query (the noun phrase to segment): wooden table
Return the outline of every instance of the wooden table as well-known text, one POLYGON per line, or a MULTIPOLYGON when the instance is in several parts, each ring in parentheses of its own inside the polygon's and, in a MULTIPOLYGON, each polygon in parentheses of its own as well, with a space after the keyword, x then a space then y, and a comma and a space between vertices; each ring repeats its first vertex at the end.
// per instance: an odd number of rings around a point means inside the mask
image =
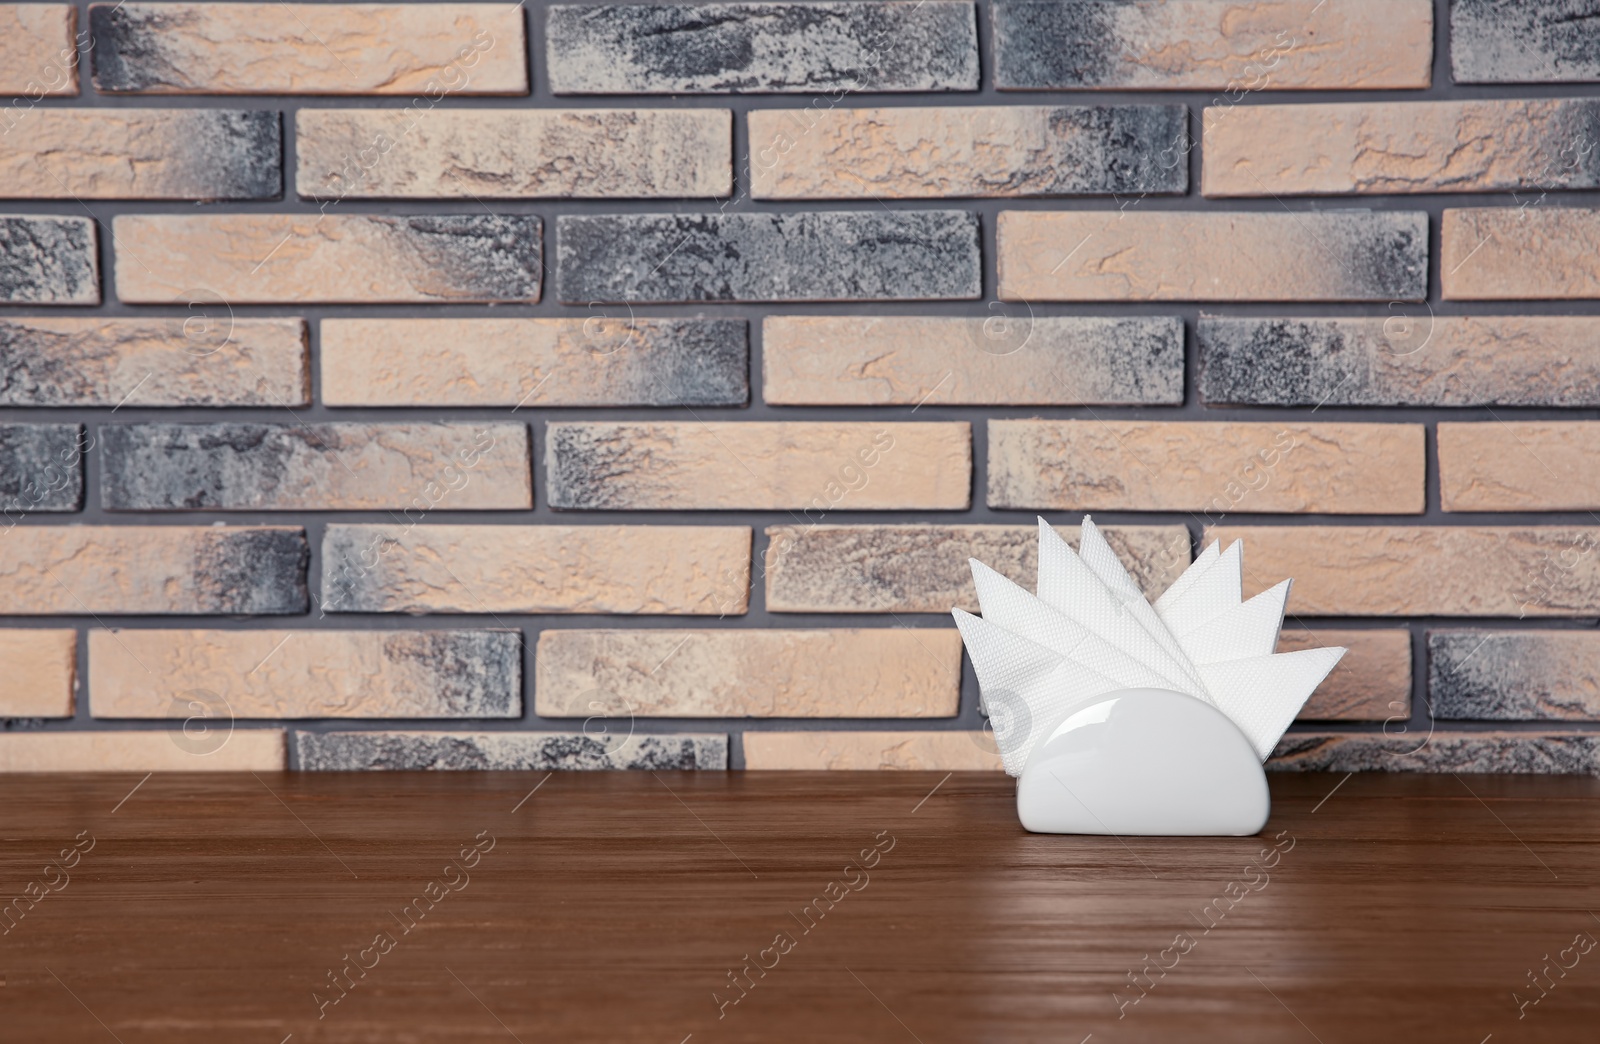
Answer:
POLYGON ((1565 777, 1275 775, 1273 820, 1260 838, 1198 840, 1029 836, 1016 824, 1009 778, 977 773, 312 774, 1 777, 0 893, 46 895, 0 913, 0 1041, 83 1042, 483 1041, 710 1042, 1202 1041, 1375 1042, 1592 1041, 1600 1038, 1600 946, 1600 875, 1600 779, 1565 777))

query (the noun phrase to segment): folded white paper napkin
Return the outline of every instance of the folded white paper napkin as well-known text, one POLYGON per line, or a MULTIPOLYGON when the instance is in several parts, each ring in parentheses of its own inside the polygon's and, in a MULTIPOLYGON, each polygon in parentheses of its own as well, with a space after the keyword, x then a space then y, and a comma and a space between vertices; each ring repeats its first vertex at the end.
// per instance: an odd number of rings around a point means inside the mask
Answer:
POLYGON ((1221 550, 1213 542, 1152 606, 1091 519, 1085 515, 1077 553, 1041 518, 1036 596, 975 560, 971 561, 982 617, 952 610, 974 667, 1005 767, 1010 774, 1019 776, 1032 750, 1076 706, 1118 688, 1161 688, 1213 705, 1237 726, 1263 761, 1268 757, 1290 722, 1346 650, 1331 648, 1274 654, 1290 587, 1287 580, 1245 602, 1242 597, 1242 543, 1221 550))

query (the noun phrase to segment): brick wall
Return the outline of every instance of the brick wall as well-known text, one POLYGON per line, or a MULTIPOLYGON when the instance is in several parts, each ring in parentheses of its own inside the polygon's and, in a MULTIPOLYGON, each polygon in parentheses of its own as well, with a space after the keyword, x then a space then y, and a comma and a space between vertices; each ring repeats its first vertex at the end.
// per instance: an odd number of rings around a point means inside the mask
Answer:
POLYGON ((1283 647, 1351 646, 1277 753, 1281 768, 1587 771, 1600 770, 1600 453, 1600 31, 1581 0, 1019 1, 681 5, 0 3, 0 719, 0 768, 995 767, 948 608, 973 605, 968 555, 1031 583, 1034 514, 1068 526, 1093 510, 1150 592, 1172 581, 1201 539, 1243 537, 1253 587, 1296 577, 1283 647))

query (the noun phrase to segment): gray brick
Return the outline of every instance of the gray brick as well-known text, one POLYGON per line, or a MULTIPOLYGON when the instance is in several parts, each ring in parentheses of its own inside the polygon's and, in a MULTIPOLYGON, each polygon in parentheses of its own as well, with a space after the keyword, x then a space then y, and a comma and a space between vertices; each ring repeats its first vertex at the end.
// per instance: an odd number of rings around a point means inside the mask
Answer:
POLYGON ((982 293, 977 215, 964 211, 879 211, 752 214, 562 216, 557 219, 557 295, 562 302, 811 301, 975 299, 982 293))
POLYGON ((405 510, 413 520, 432 510, 524 509, 532 506, 529 438, 525 424, 496 423, 290 424, 229 423, 210 425, 140 424, 101 428, 104 459, 100 497, 107 510, 405 510))
POLYGON ((302 770, 476 770, 547 771, 573 769, 724 770, 727 766, 727 735, 708 734, 639 735, 629 732, 619 739, 616 720, 607 720, 609 732, 603 737, 579 733, 526 732, 294 732, 298 766, 302 770))
POLYGON ((76 424, 0 424, 0 517, 9 519, 19 513, 40 512, 73 512, 81 509, 83 500, 83 477, 84 427, 76 424))
POLYGON ((1227 4, 1214 0, 994 0, 994 81, 1001 90, 1074 89, 1191 89, 1234 90, 1302 88, 1421 88, 1430 83, 1432 52, 1432 0, 1340 0, 1336 3, 1272 2, 1227 4))
POLYGON ((1430 701, 1439 719, 1516 720, 1600 720, 1600 634, 1586 631, 1462 631, 1431 631, 1427 634, 1430 701))
POLYGON ((1472 733, 1412 730, 1409 734, 1386 736, 1378 732, 1333 734, 1323 733, 1290 733, 1281 740, 1266 766, 1269 771, 1357 772, 1376 771, 1412 771, 1430 773, 1483 773, 1600 774, 1600 733, 1472 733))
POLYGON ((1595 20, 1600 14, 1600 5, 1592 0, 1452 0, 1450 22, 1452 78, 1459 83, 1547 83, 1600 81, 1600 35, 1595 20))
POLYGON ((550 6, 546 28, 549 81, 555 94, 634 93, 805 93, 885 91, 976 90, 980 82, 974 4, 944 0, 877 0, 870 2, 581 5, 550 6))
POLYGON ((1387 316, 1320 318, 1252 318, 1200 316, 1197 325, 1200 398, 1209 405, 1340 406, 1600 406, 1600 317, 1586 316, 1431 316, 1426 308, 1392 309, 1387 316))
POLYGON ((19 215, 0 215, 0 304, 95 305, 101 301, 94 224, 89 218, 19 215))

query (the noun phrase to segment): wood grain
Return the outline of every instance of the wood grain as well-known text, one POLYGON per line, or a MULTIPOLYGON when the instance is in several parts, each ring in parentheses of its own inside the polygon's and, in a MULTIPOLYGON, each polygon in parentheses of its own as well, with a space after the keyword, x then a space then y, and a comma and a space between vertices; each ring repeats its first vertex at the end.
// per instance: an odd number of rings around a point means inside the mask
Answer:
POLYGON ((1600 947, 1563 972, 1552 963, 1579 933, 1600 939, 1600 778, 1276 774, 1272 822, 1258 839, 1160 839, 1029 836, 1016 824, 1010 779, 977 773, 594 773, 152 775, 1 777, 0 890, 8 900, 37 881, 48 896, 17 920, 0 915, 0 1038, 60 1042, 370 1041, 847 1042, 1066 1041, 1446 1041, 1587 1039, 1600 1012, 1600 947), (83 831, 79 855, 56 892, 43 872, 83 831), (356 983, 336 1005, 328 977, 348 956, 356 983), (1542 996, 1527 981, 1549 964, 1544 997, 1519 1020, 1517 1000, 1542 996), (750 963, 743 999, 728 978, 750 963), (418 919, 430 881, 443 896, 418 919), (1179 932, 1193 940, 1185 954, 1170 949, 1179 932), (371 948, 379 932, 394 940, 385 954, 371 948), (816 899, 844 892, 830 911, 816 899))

